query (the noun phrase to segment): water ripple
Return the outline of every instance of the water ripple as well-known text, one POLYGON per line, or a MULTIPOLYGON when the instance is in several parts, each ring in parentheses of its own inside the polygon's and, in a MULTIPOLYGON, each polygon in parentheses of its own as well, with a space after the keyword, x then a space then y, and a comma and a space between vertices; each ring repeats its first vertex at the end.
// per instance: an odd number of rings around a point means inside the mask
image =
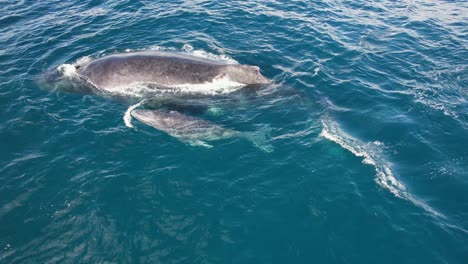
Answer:
MULTIPOLYGON (((468 188, 466 147, 468 123, 467 91, 468 77, 467 3, 463 1, 282 1, 126 1, 0 1, 0 203, 0 263, 71 262, 241 262, 360 262, 363 255, 373 262, 381 262, 389 253, 404 264, 408 259, 423 263, 462 263, 468 251, 466 192, 468 188), (122 118, 129 105, 137 103, 136 99, 76 94, 41 89, 36 81, 43 71, 86 58, 95 58, 119 52, 159 49, 182 52, 228 62, 257 65, 276 83, 262 89, 195 98, 177 97, 184 111, 238 131, 256 131, 268 125, 275 152, 266 154, 239 139, 222 141, 210 150, 190 147, 159 131, 134 123, 137 130, 127 128, 122 118), (364 158, 365 164, 348 152, 364 158)), ((151 103, 156 108, 163 100, 151 103)))

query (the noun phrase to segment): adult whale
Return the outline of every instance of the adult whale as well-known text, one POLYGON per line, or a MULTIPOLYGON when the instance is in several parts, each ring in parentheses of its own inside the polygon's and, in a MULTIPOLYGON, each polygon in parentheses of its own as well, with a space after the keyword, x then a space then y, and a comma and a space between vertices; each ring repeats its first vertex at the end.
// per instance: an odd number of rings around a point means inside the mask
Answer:
POLYGON ((212 82, 218 78, 225 78, 229 81, 245 85, 266 84, 271 81, 261 74, 259 67, 255 66, 236 64, 228 64, 216 61, 179 53, 147 51, 108 55, 80 65, 75 65, 76 70, 80 77, 100 90, 109 91, 113 91, 136 84, 142 84, 157 88, 171 88, 189 84, 203 84, 212 82))

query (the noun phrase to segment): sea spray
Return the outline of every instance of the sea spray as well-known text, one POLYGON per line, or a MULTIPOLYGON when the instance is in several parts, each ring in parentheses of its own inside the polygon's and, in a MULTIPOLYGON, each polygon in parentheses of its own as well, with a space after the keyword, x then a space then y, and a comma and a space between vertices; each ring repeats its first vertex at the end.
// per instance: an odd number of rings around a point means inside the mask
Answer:
POLYGON ((132 120, 131 112, 135 109, 142 105, 146 100, 145 99, 136 104, 129 106, 127 110, 124 115, 123 119, 126 126, 130 128, 134 128, 134 127, 131 122, 132 120))

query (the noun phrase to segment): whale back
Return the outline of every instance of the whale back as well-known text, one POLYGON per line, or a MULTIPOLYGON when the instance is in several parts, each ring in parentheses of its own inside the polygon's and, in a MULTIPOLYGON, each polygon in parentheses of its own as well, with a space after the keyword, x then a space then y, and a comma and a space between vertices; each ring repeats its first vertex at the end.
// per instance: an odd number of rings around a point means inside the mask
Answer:
POLYGON ((134 53, 118 54, 103 57, 92 61, 78 68, 78 73, 97 87, 104 90, 110 90, 117 89, 137 83, 149 83, 157 86, 168 87, 186 84, 200 84, 212 82, 215 77, 229 77, 232 81, 244 84, 250 84, 267 83, 268 79, 261 75, 258 67, 238 64, 227 64, 216 61, 178 53, 156 52, 132 52, 134 53))
POLYGON ((239 132, 224 128, 214 123, 192 116, 185 115, 175 111, 153 110, 133 110, 130 114, 141 122, 151 126, 161 131, 168 133, 169 135, 187 140, 218 140, 223 138, 227 138, 239 135, 239 132))
POLYGON ((202 83, 211 81, 216 76, 220 74, 221 70, 225 65, 220 64, 203 60, 192 59, 181 56, 173 56, 157 53, 153 54, 145 53, 133 53, 129 54, 120 54, 108 56, 95 60, 79 68, 78 71, 81 75, 87 77, 90 82, 102 89, 108 90, 137 83, 151 83, 162 86, 170 86, 188 83, 202 83))

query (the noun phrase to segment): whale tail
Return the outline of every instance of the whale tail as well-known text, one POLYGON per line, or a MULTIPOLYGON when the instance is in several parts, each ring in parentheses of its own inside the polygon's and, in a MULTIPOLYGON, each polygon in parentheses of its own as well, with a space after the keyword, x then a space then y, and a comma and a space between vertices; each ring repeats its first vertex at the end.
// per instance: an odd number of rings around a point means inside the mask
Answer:
POLYGON ((274 147, 268 142, 270 136, 271 128, 267 127, 264 127, 259 130, 252 132, 245 132, 244 134, 245 138, 251 142, 257 147, 261 150, 265 152, 270 153, 274 151, 274 147))

